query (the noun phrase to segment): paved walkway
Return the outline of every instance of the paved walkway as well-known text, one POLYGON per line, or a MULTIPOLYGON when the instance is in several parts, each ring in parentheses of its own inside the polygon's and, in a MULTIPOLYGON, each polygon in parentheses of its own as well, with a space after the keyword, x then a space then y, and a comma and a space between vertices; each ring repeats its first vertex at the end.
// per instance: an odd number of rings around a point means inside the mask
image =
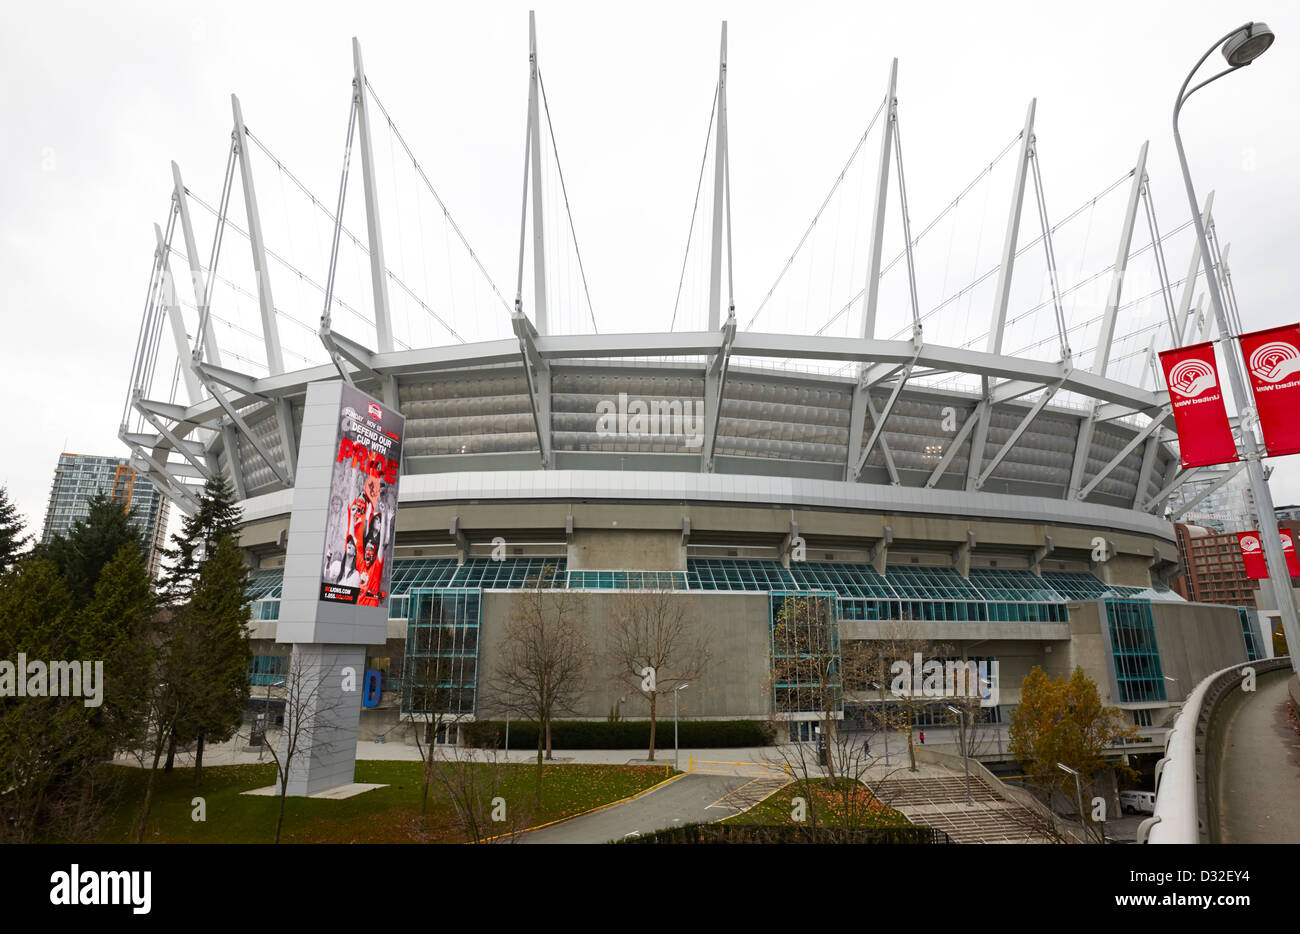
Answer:
POLYGON ((747 777, 686 774, 626 803, 522 835, 518 842, 528 844, 597 844, 693 822, 712 822, 736 813, 742 808, 720 802, 750 782, 747 777))
POLYGON ((1294 732, 1288 714, 1287 684, 1293 673, 1287 670, 1258 677, 1256 695, 1237 706, 1226 725, 1218 802, 1222 843, 1300 843, 1300 737, 1294 732))
MULTIPOLYGON (((646 759, 647 750, 643 747, 636 749, 612 750, 555 750, 553 763, 618 764, 654 765, 662 769, 673 763, 673 750, 657 750, 655 762, 649 763, 646 759)), ((736 762, 766 763, 779 761, 771 747, 718 749, 681 749, 680 754, 681 770, 686 771, 691 759, 736 762)), ((258 747, 248 747, 246 736, 227 743, 205 746, 204 766, 210 766, 272 762, 272 757, 263 751, 260 760, 258 747)), ((381 743, 370 741, 358 741, 356 759, 360 761, 420 761, 420 753, 415 745, 402 742, 381 743)), ((519 763, 535 762, 536 750, 511 750, 508 754, 501 752, 498 760, 519 763)), ((177 751, 175 762, 176 767, 193 767, 194 755, 192 751, 177 751)), ((452 755, 465 750, 456 747, 441 746, 439 755, 452 755)), ((119 764, 139 765, 135 757, 123 756, 116 760, 119 764)), ((270 742, 278 742, 278 734, 270 733, 270 742)), ((145 762, 146 767, 152 764, 151 758, 145 762)))

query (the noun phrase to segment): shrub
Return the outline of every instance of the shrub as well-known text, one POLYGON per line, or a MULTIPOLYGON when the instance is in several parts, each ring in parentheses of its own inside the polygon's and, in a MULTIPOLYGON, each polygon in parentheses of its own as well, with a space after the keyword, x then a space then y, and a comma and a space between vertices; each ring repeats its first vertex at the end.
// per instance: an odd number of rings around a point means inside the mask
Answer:
POLYGON ((934 828, 923 826, 876 828, 831 828, 822 826, 807 828, 794 826, 710 824, 693 823, 665 829, 653 833, 609 842, 627 844, 688 844, 841 843, 886 845, 903 844, 951 844, 950 835, 934 828))
MULTIPOLYGON (((649 720, 590 721, 558 720, 552 722, 552 746, 556 749, 648 749, 650 730, 649 720)), ((680 746, 691 748, 738 748, 770 745, 772 739, 770 727, 764 720, 721 720, 717 721, 684 721, 677 724, 680 746)), ((469 746, 505 746, 505 721, 477 721, 461 725, 462 740, 469 746)), ((538 728, 537 722, 512 720, 509 725, 510 746, 514 749, 537 748, 538 728)), ((673 746, 673 726, 671 720, 656 722, 656 751, 671 750, 673 746)))

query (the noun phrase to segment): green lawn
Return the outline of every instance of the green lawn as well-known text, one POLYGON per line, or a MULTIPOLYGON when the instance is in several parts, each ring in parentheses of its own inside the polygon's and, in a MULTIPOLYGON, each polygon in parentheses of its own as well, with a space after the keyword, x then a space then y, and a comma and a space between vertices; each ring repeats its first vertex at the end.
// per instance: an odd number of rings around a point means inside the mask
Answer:
POLYGON ((805 819, 815 818, 818 824, 842 827, 850 826, 863 828, 908 826, 912 823, 900 812, 886 806, 874 798, 864 785, 840 778, 837 788, 826 779, 818 779, 811 782, 811 790, 801 781, 792 782, 746 812, 727 818, 725 822, 735 824, 791 826, 795 824, 792 815, 795 809, 794 798, 805 798, 805 808, 816 812, 805 819))
MULTIPOLYGON (((355 781, 388 785, 344 800, 287 799, 281 843, 374 843, 463 842, 464 834, 455 820, 450 798, 437 782, 431 785, 426 833, 421 833, 419 818, 423 768, 420 762, 358 761, 355 781)), ((158 772, 146 841, 153 842, 252 843, 273 841, 279 799, 273 796, 247 796, 240 792, 273 784, 275 773, 273 764, 205 767, 202 787, 194 787, 192 768, 177 768, 169 775, 158 772), (206 821, 192 820, 192 799, 201 795, 206 802, 206 821)), ((614 765, 558 764, 544 766, 541 810, 532 814, 535 764, 502 765, 501 786, 495 790, 515 817, 525 816, 524 826, 533 826, 566 817, 636 794, 665 779, 664 768, 614 765)), ((112 821, 95 842, 133 842, 132 826, 142 804, 147 771, 121 766, 125 774, 112 821)))

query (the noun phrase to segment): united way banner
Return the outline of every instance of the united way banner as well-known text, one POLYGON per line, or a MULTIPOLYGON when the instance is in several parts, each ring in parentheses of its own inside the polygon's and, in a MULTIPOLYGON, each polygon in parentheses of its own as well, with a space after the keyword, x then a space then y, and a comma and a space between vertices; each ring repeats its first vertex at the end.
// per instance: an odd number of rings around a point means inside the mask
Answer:
POLYGON ((367 606, 387 606, 396 523, 398 485, 405 417, 345 383, 339 407, 339 428, 332 454, 333 463, 320 594, 320 601, 367 606))
POLYGON ((1278 456, 1300 452, 1300 325, 1293 324, 1243 335, 1240 339, 1268 456, 1278 456))
POLYGON ((1182 467, 1186 468, 1204 466, 1236 461, 1238 456, 1227 415, 1216 366, 1213 342, 1199 344, 1165 351, 1159 354, 1170 396, 1179 443, 1182 467))
POLYGON ((1284 554, 1288 569, 1289 577, 1300 577, 1300 560, 1297 556, 1295 537, 1292 530, 1283 528, 1279 530, 1284 554))
POLYGON ((1262 579, 1268 577, 1268 573, 1261 540, 1258 532, 1237 532, 1240 550, 1244 560, 1247 577, 1253 579, 1262 579))

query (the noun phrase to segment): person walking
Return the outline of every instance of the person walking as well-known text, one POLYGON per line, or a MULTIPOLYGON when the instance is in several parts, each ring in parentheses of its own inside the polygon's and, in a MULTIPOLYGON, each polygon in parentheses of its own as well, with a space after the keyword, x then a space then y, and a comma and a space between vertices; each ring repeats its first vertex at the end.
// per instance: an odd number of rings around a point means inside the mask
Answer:
POLYGON ((921 745, 925 744, 925 733, 923 729, 919 733, 919 738, 921 745))

